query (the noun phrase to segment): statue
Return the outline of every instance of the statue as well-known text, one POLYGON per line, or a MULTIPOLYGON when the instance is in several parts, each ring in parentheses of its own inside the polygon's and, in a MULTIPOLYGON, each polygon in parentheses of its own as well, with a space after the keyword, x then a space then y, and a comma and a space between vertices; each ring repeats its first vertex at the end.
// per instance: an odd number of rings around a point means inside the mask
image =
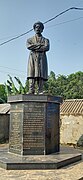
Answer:
POLYGON ((46 51, 50 50, 49 49, 49 40, 44 37, 43 37, 41 33, 43 32, 44 26, 42 22, 38 22, 33 25, 33 28, 35 32, 35 36, 32 36, 34 37, 28 39, 27 42, 27 49, 31 50, 30 51, 30 53, 28 61, 28 72, 27 79, 29 79, 29 94, 35 94, 35 85, 37 82, 38 88, 38 94, 43 94, 43 86, 45 81, 47 81, 48 77, 48 66, 47 62, 46 51))

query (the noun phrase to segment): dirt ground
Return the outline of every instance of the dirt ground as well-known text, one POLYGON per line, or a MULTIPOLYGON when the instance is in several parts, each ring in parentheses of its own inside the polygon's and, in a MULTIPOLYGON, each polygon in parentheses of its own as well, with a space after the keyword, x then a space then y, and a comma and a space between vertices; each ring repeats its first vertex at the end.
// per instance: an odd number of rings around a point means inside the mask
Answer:
MULTIPOLYGON (((83 180, 83 158, 82 161, 76 163, 65 167, 57 170, 5 170, 1 168, 0 169, 0 180, 83 180)), ((83 155, 83 150, 78 150, 79 153, 80 151, 83 155)), ((6 145, 1 144, 3 145, 0 145, 0 147, 4 147, 6 145)))

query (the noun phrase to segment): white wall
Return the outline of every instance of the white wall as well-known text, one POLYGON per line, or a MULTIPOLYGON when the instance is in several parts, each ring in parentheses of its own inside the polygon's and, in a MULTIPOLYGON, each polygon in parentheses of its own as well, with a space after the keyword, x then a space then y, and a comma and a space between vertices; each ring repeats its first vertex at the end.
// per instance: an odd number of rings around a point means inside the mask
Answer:
POLYGON ((60 117, 61 121, 60 134, 60 140, 61 144, 70 144, 77 145, 77 143, 82 146, 83 146, 83 116, 81 115, 76 116, 72 115, 61 115, 60 117))

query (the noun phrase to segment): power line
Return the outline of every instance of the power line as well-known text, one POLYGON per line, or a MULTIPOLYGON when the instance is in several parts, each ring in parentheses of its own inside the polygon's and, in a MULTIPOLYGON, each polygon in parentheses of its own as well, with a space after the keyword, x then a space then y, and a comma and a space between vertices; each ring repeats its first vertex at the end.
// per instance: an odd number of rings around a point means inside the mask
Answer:
POLYGON ((16 69, 3 66, 0 66, 0 68, 6 68, 7 69, 16 71, 20 72, 24 72, 26 71, 18 70, 16 69))
POLYGON ((10 73, 6 71, 1 71, 0 69, 0 73, 7 74, 7 75, 10 74, 15 76, 15 75, 17 76, 26 77, 22 74, 18 74, 11 72, 13 73, 10 73))
POLYGON ((83 8, 82 8, 73 7, 69 8, 63 11, 54 17, 44 22, 44 24, 45 24, 51 21, 65 13, 71 10, 83 10, 83 8))
POLYGON ((61 22, 54 25, 48 26, 47 27, 47 28, 60 25, 68 23, 79 20, 79 19, 83 19, 83 17, 78 17, 80 18, 77 18, 66 21, 61 22))
POLYGON ((0 46, 1 46, 8 43, 9 42, 19 38, 25 35, 26 34, 27 34, 33 30, 34 29, 30 29, 30 30, 22 34, 12 38, 0 44, 0 46))
MULTIPOLYGON (((0 41, 5 40, 13 37, 12 36, 11 34, 11 36, 7 36, 0 38, 0 41)), ((12 35, 14 36, 19 36, 17 34, 12 35)))
MULTIPOLYGON (((83 19, 83 17, 80 17, 66 21, 61 22, 54 25, 48 26, 45 28, 56 26, 68 23, 74 21, 76 21, 80 19, 83 19)), ((11 38, 13 36, 8 36, 10 37, 6 37, 0 38, 0 40, 4 40, 8 38, 11 38)), ((16 69, 12 69, 15 70, 16 70, 16 69)), ((16 34, 16 36, 17 36, 17 35, 16 34)), ((17 71, 18 71, 19 70, 17 70, 17 71)))
MULTIPOLYGON (((83 10, 83 8, 74 7, 70 7, 72 8, 69 8, 63 11, 52 18, 44 22, 43 24, 45 24, 52 21, 58 17, 62 15, 71 10, 83 10)), ((27 34, 33 30, 34 29, 30 29, 30 30, 17 36, 10 39, 1 43, 0 46, 1 46, 8 43, 9 42, 10 42, 23 36, 27 34)))

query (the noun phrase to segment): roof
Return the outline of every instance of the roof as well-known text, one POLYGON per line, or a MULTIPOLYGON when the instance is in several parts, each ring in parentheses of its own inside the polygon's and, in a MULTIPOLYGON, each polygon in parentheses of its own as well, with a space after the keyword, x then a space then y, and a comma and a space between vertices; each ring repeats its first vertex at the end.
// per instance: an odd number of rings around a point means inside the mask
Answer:
POLYGON ((8 113, 10 110, 10 104, 6 103, 4 104, 0 104, 0 114, 8 114, 8 113))
POLYGON ((65 114, 69 115, 71 114, 72 116, 72 114, 77 115, 77 114, 82 115, 83 115, 83 99, 68 99, 70 100, 66 100, 63 102, 64 103, 60 105, 60 114, 62 114, 67 115, 65 114))
MULTIPOLYGON (((76 114, 83 115, 83 99, 67 99, 69 100, 65 100, 60 106, 60 114, 63 115, 71 115, 69 114, 73 115, 71 114, 78 115, 76 114)), ((9 114, 10 110, 10 104, 8 103, 4 103, 6 104, 0 104, 0 114, 9 114)))

